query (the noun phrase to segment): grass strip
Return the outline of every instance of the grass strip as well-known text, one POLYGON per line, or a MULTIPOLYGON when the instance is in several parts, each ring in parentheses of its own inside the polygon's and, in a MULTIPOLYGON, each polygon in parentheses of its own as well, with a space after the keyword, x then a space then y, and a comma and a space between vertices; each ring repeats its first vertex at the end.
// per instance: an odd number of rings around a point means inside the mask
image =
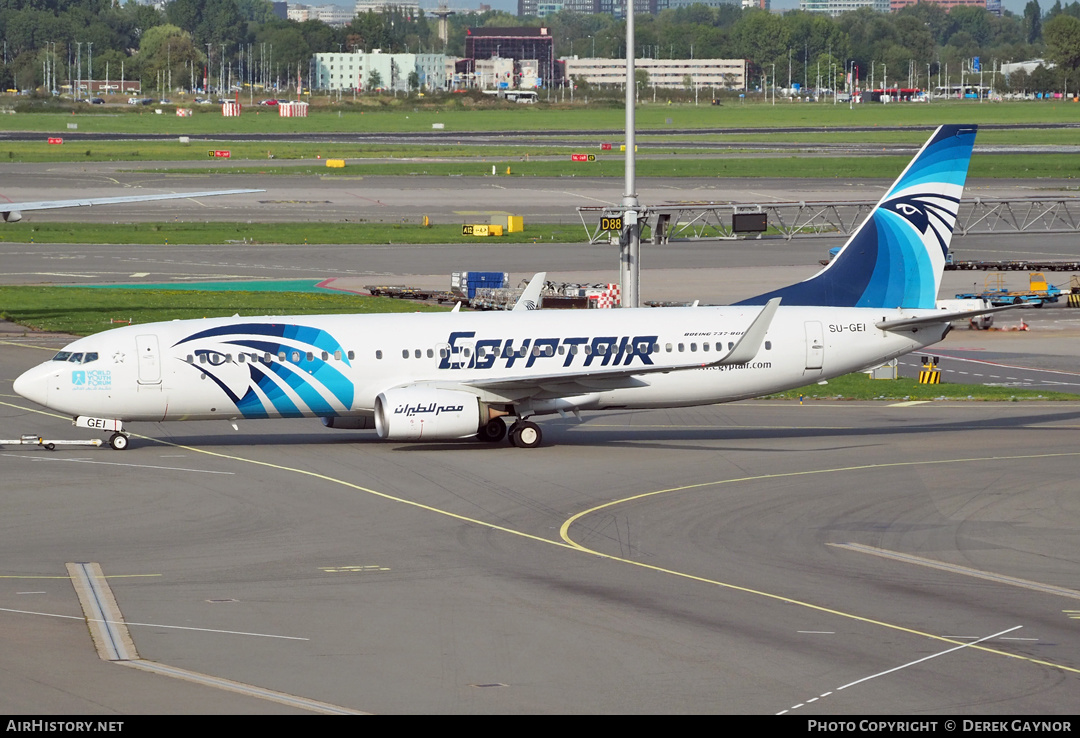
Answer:
MULTIPOLYGON (((462 224, 424 226, 417 223, 257 223, 197 222, 110 224, 53 222, 24 222, 0 228, 0 242, 50 244, 140 244, 153 245, 186 244, 227 244, 240 243, 274 245, 335 244, 441 244, 476 243, 480 237, 462 235, 462 224)), ((585 243, 587 239, 584 228, 578 223, 559 225, 526 225, 526 230, 486 239, 494 244, 521 244, 542 241, 566 243, 585 243)), ((463 223, 487 223, 488 216, 462 216, 463 223)), ((567 219, 575 217, 574 211, 568 211, 567 219)))
POLYGON ((1005 401, 1036 400, 1073 401, 1080 400, 1080 395, 1074 394, 972 384, 919 384, 915 379, 901 378, 893 380, 872 379, 865 373, 855 373, 831 379, 825 384, 813 384, 783 392, 770 395, 765 399, 806 400, 840 400, 919 401, 952 400, 1005 401))
MULTIPOLYGON (((594 162, 571 162, 568 155, 563 161, 477 158, 450 162, 426 160, 365 162, 350 160, 344 168, 329 169, 314 163, 310 166, 253 165, 243 164, 228 167, 214 166, 198 169, 199 174, 236 174, 278 176, 318 175, 329 177, 397 176, 465 176, 504 177, 510 169, 510 176, 533 177, 578 177, 623 178, 625 162, 620 154, 598 155, 594 162)), ((700 154, 694 158, 648 156, 639 150, 635 171, 639 177, 823 178, 828 179, 867 178, 895 178, 910 160, 908 156, 874 156, 838 157, 782 154, 772 155, 755 152, 737 156, 717 157, 700 154)), ((968 177, 1020 179, 1047 178, 1079 178, 1080 174, 1074 157, 1051 154, 1027 154, 1023 155, 977 155, 971 161, 968 177)), ((163 168, 152 171, 167 174, 191 174, 193 170, 163 168)))
POLYGON ((410 301, 345 294, 329 294, 310 292, 269 292, 239 291, 235 292, 168 290, 156 291, 121 289, 10 286, 0 288, 0 317, 36 331, 57 332, 80 336, 93 334, 129 322, 136 324, 183 319, 231 316, 237 314, 250 316, 361 313, 436 312, 445 311, 450 307, 434 307, 410 301))

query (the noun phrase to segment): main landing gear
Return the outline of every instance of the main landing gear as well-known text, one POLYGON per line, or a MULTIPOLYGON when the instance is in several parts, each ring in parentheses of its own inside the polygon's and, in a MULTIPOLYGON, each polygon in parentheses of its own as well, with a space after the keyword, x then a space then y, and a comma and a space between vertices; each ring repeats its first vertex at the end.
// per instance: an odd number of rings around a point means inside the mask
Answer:
POLYGON ((511 445, 521 448, 534 448, 540 445, 542 440, 542 433, 540 427, 531 421, 522 420, 513 424, 508 432, 511 445))
POLYGON ((539 426, 531 421, 519 420, 513 423, 508 430, 502 418, 494 418, 484 425, 477 434, 477 439, 489 443, 497 443, 507 436, 511 446, 522 448, 533 448, 539 446, 542 440, 542 434, 539 426))

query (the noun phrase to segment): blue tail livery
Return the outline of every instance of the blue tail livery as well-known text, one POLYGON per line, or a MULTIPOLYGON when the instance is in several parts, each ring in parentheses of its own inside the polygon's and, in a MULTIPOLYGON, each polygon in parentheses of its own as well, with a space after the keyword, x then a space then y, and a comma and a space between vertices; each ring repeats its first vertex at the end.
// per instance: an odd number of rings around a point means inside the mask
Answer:
POLYGON ((770 298, 781 297, 785 306, 819 306, 930 309, 934 307, 973 148, 977 125, 944 125, 939 127, 834 259, 819 273, 805 281, 745 300, 739 305, 764 305, 770 298))

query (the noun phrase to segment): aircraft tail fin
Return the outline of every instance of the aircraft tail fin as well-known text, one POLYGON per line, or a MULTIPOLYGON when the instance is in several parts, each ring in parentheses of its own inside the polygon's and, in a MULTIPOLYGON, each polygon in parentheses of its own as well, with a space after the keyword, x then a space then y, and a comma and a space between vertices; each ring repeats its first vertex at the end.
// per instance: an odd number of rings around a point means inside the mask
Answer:
POLYGON ((802 282, 742 301, 739 305, 762 305, 775 297, 781 297, 786 306, 877 307, 886 308, 934 308, 966 178, 977 129, 976 125, 944 125, 939 127, 832 261, 816 275, 802 282))

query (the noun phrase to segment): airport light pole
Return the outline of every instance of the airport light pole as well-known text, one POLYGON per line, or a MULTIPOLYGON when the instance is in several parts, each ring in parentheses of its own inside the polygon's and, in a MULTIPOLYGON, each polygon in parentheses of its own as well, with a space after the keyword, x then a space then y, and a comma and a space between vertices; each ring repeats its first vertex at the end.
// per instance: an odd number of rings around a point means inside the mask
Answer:
POLYGON ((626 74, 625 97, 625 187, 622 201, 623 211, 623 226, 620 235, 620 274, 622 303, 624 307, 639 307, 638 291, 640 262, 640 227, 639 223, 640 207, 636 191, 635 168, 635 116, 636 88, 635 79, 634 0, 626 0, 626 74))

